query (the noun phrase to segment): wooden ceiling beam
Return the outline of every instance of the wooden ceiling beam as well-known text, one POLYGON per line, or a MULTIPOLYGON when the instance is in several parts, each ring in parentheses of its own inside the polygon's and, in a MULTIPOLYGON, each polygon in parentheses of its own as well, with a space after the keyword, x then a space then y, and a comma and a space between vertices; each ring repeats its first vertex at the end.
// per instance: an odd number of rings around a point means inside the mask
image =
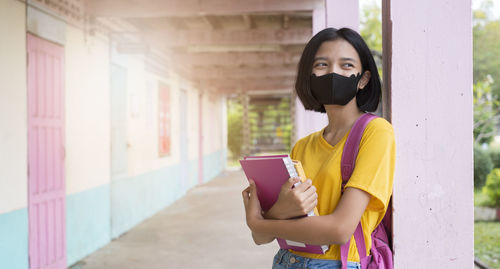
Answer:
POLYGON ((292 77, 296 76, 297 67, 293 65, 286 66, 276 65, 275 66, 253 67, 220 67, 216 68, 210 67, 197 67, 187 68, 195 74, 195 77, 202 79, 243 78, 257 78, 262 79, 268 77, 284 77, 282 76, 292 77))
POLYGON ((227 15, 257 13, 285 12, 300 11, 311 11, 321 6, 322 0, 310 0, 306 1, 302 0, 233 0, 229 1, 225 0, 184 0, 182 1, 174 0, 86 0, 86 10, 90 15, 98 17, 144 18, 151 17, 178 17, 212 15, 227 15))
POLYGON ((173 32, 161 31, 153 31, 144 34, 144 39, 160 46, 165 46, 169 47, 176 46, 201 46, 224 45, 266 45, 270 44, 277 45, 295 45, 306 44, 312 36, 312 29, 308 28, 292 28, 288 29, 268 29, 230 30, 215 30, 211 31, 201 30, 181 30, 173 32))
POLYGON ((289 21, 290 19, 288 15, 284 14, 282 20, 282 28, 284 29, 288 29, 289 27, 289 21))
POLYGON ((228 53, 192 53, 178 54, 173 56, 173 62, 180 64, 194 66, 210 66, 214 67, 219 66, 237 66, 270 65, 297 65, 300 59, 300 53, 276 52, 257 52, 253 53, 241 52, 230 52, 228 53))
POLYGON ((222 28, 222 26, 220 22, 216 17, 212 16, 202 16, 202 18, 209 26, 212 30, 218 30, 222 28))
POLYGON ((276 78, 258 79, 199 79, 195 82, 202 87, 205 87, 219 89, 235 89, 242 88, 246 90, 256 90, 291 89, 294 87, 295 79, 294 77, 274 77, 276 78))
POLYGON ((242 17, 244 23, 247 29, 254 29, 255 27, 255 23, 251 16, 252 15, 247 14, 243 14, 242 17))
POLYGON ((265 94, 270 95, 279 94, 286 95, 290 94, 291 95, 293 91, 293 87, 290 87, 286 85, 282 87, 272 87, 248 88, 243 87, 229 88, 212 88, 211 91, 217 92, 220 94, 230 95, 237 94, 242 92, 246 92, 250 94, 265 94))

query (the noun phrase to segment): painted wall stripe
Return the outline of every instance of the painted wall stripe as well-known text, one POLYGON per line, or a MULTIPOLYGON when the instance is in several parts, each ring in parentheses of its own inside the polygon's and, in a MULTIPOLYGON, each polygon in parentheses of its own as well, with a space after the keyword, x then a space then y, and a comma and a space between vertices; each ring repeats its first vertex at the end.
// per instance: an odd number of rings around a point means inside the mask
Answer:
POLYGON ((110 242, 110 194, 109 183, 101 186, 67 196, 66 201, 66 216, 67 234, 66 238, 67 252, 67 265, 69 266, 110 242))
POLYGON ((26 207, 22 209, 3 214, 0 214, 0 268, 28 268, 28 212, 26 207))

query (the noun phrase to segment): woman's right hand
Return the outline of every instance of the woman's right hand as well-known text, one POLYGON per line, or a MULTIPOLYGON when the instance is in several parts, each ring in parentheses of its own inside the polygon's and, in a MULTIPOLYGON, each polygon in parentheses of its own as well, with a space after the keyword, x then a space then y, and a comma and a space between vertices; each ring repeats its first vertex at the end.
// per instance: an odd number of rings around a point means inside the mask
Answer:
POLYGON ((316 188, 312 185, 312 181, 309 179, 293 188, 294 184, 300 182, 300 178, 289 178, 289 180, 282 185, 279 196, 276 202, 265 214, 265 218, 272 219, 287 219, 306 215, 316 207, 317 203, 317 197, 316 188))

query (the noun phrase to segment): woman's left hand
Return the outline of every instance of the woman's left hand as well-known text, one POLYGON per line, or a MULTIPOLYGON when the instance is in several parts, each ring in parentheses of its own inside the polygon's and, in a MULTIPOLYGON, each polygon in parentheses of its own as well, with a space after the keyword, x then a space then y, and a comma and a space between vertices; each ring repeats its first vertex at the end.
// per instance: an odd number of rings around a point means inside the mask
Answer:
POLYGON ((265 219, 263 218, 262 209, 260 203, 257 196, 256 186, 254 180, 249 180, 250 186, 245 189, 242 193, 244 206, 245 207, 247 224, 252 231, 254 224, 260 220, 265 219))

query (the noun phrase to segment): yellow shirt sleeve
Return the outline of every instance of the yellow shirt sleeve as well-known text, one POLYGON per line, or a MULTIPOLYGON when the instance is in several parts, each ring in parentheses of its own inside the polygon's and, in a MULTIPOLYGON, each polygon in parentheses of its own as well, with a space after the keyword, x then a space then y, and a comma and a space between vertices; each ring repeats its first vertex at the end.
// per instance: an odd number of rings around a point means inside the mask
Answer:
POLYGON ((357 188, 369 193, 372 196, 366 210, 379 211, 386 211, 392 193, 393 181, 393 177, 395 165, 395 140, 393 128, 385 119, 379 118, 374 120, 367 126, 360 142, 360 146, 353 173, 346 186, 357 188))

